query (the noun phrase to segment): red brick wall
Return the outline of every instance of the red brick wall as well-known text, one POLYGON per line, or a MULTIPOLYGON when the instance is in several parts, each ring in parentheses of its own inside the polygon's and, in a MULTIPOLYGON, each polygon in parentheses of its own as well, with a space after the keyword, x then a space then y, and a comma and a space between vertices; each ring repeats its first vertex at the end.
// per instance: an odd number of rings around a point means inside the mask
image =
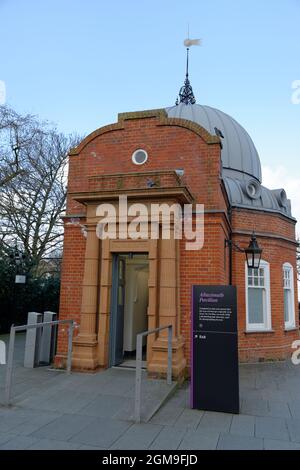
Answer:
MULTIPOLYGON (((295 239, 295 224, 282 216, 265 212, 261 213, 244 210, 234 210, 232 220, 234 232, 255 229, 258 241, 263 250, 262 259, 270 263, 271 316, 273 333, 246 333, 245 276, 245 257, 243 253, 233 252, 233 284, 237 285, 238 301, 238 321, 239 337, 240 359, 246 361, 255 361, 263 359, 282 359, 290 356, 292 343, 295 339, 299 339, 299 329, 298 301, 296 276, 296 255, 295 244, 288 242, 283 238, 295 239), (283 283, 282 267, 287 261, 294 267, 295 309, 297 330, 292 331, 285 331, 284 324, 283 283)), ((233 240, 240 246, 246 247, 249 242, 249 235, 235 234, 233 240)))
POLYGON ((204 235, 205 239, 203 249, 198 251, 185 251, 185 240, 181 240, 180 265, 180 283, 181 331, 185 341, 185 352, 188 368, 190 365, 191 327, 192 306, 191 301, 192 286, 197 284, 202 285, 225 285, 229 283, 229 266, 228 249, 225 251, 225 241, 229 236, 228 226, 224 214, 220 213, 209 213, 205 215, 204 235))
MULTIPOLYGON (((62 268, 59 320, 68 319, 73 319, 80 324, 81 299, 84 262, 85 248, 85 238, 82 232, 83 219, 77 219, 71 220, 67 218, 65 221, 64 244, 62 268)), ((67 327, 61 326, 59 331, 57 352, 59 356, 67 351, 67 327)), ((76 335, 78 330, 76 328, 73 335, 76 335)))
MULTIPOLYGON (((88 177, 116 173, 141 173, 149 171, 184 169, 183 183, 188 186, 198 202, 204 202, 209 209, 225 208, 225 203, 221 192, 220 179, 220 147, 218 143, 209 145, 198 135, 189 129, 173 126, 161 126, 158 119, 150 118, 124 121, 124 128, 102 134, 90 142, 81 150, 80 154, 70 156, 70 162, 68 192, 88 191, 94 189, 95 182, 88 177), (148 160, 144 165, 138 166, 131 161, 132 153, 139 148, 144 148, 148 153, 148 160)), ((82 211, 82 206, 68 196, 68 213, 77 213, 82 211)))

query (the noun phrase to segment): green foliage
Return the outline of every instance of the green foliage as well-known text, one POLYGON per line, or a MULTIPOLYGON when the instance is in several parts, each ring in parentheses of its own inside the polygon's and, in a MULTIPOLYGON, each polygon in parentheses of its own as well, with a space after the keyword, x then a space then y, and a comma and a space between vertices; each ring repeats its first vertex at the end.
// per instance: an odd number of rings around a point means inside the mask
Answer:
POLYGON ((47 310, 58 312, 59 302, 60 279, 58 273, 48 277, 45 276, 37 277, 32 274, 37 272, 36 267, 31 264, 30 268, 24 271, 27 275, 26 284, 15 284, 15 276, 17 273, 17 268, 10 258, 8 253, 0 253, 0 334, 9 332, 11 324, 17 325, 26 324, 27 318, 27 313, 30 311, 43 312, 47 310))

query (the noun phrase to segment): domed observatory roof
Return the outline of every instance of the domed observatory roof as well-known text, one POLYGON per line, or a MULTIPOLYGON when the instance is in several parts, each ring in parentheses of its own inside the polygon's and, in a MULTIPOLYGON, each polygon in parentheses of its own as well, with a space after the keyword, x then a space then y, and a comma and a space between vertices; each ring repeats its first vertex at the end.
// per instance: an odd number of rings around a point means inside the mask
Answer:
POLYGON ((222 145, 221 155, 222 165, 222 176, 229 200, 232 207, 241 207, 274 212, 278 212, 292 218, 290 200, 288 200, 284 189, 271 190, 261 185, 262 180, 261 165, 259 155, 251 138, 245 129, 233 118, 220 110, 207 106, 197 104, 193 92, 188 76, 188 64, 187 66, 186 79, 180 90, 176 105, 171 107, 166 108, 168 117, 188 120, 198 124, 208 131, 212 135, 219 135, 222 145))
POLYGON ((211 135, 215 135, 218 129, 223 134, 222 143, 223 147, 221 152, 222 166, 225 171, 223 174, 244 180, 246 175, 250 176, 261 182, 261 166, 258 153, 251 138, 244 128, 235 120, 230 116, 221 111, 211 107, 197 104, 191 104, 179 103, 179 104, 166 109, 168 116, 172 118, 177 118, 189 120, 198 124, 207 130, 211 135))

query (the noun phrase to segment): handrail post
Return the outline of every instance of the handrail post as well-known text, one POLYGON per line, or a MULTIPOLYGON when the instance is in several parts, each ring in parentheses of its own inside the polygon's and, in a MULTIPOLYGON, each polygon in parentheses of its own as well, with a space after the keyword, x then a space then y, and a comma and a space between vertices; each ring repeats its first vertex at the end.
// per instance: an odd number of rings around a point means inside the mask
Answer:
POLYGON ((11 388, 12 380, 13 358, 14 352, 15 334, 15 330, 14 326, 11 326, 9 344, 8 354, 7 367, 6 374, 5 395, 5 401, 7 406, 10 405, 11 388))
POLYGON ((167 373, 167 384, 172 386, 172 335, 173 329, 172 325, 167 325, 160 327, 156 328, 137 334, 136 347, 136 370, 135 395, 134 414, 134 418, 136 423, 141 423, 141 395, 142 373, 142 347, 143 337, 160 331, 168 328, 168 350, 167 373))
POLYGON ((168 328, 168 357, 167 380, 167 384, 170 385, 172 384, 172 326, 171 324, 168 328))
POLYGON ((135 405, 134 416, 136 424, 141 422, 141 393, 142 371, 142 343, 143 337, 142 333, 137 335, 136 350, 136 373, 135 396, 135 405))
POLYGON ((68 339, 68 344, 67 363, 67 374, 71 374, 72 360, 72 351, 73 333, 73 329, 74 325, 73 321, 71 321, 69 326, 68 339))
POLYGON ((69 332, 68 337, 68 347, 67 366, 66 370, 67 374, 71 374, 72 356, 72 345, 74 325, 75 324, 74 320, 68 320, 58 320, 49 322, 45 322, 33 324, 16 326, 11 326, 9 343, 7 363, 6 369, 5 388, 5 402, 7 406, 11 404, 11 391, 12 383, 13 363, 14 351, 15 339, 15 335, 17 331, 26 331, 30 329, 36 329, 41 328, 45 326, 53 327, 53 325, 70 324, 69 332))

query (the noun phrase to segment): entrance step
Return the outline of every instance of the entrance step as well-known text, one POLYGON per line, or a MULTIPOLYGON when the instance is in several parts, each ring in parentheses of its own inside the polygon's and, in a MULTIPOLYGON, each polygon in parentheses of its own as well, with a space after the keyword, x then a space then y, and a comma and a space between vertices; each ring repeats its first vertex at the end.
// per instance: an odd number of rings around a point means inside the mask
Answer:
MULTIPOLYGON (((142 378, 141 405, 141 422, 147 423, 157 412, 162 406, 173 394, 178 387, 178 383, 173 381, 171 385, 166 384, 166 380, 148 378, 146 371, 143 371, 142 378)), ((134 398, 115 416, 116 418, 131 421, 135 421, 134 410, 135 401, 134 398)))

